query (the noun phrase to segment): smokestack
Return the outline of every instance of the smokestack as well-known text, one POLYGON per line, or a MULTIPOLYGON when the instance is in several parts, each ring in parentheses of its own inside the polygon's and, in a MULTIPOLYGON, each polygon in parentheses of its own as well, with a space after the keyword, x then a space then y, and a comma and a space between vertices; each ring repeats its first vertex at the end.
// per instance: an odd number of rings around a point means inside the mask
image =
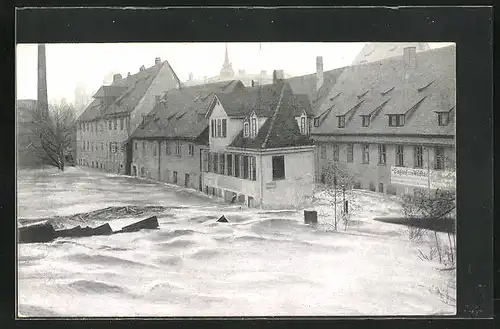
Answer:
POLYGON ((405 67, 408 68, 415 68, 417 64, 416 53, 416 47, 412 46, 414 47, 405 47, 403 50, 403 62, 405 67))
POLYGON ((114 74, 113 77, 113 83, 114 83, 122 79, 122 78, 121 74, 114 74))
POLYGON ((282 83, 284 80, 284 71, 282 70, 274 70, 273 73, 273 84, 282 83))
POLYGON ((317 56, 316 59, 316 86, 317 92, 322 86, 324 81, 323 76, 323 60, 322 56, 317 56))
POLYGON ((48 115, 48 100, 47 89, 46 66, 46 59, 45 44, 38 44, 38 82, 37 107, 44 115, 48 115))
POLYGON ((157 65, 161 63, 161 58, 160 57, 156 57, 155 60, 155 65, 157 65))

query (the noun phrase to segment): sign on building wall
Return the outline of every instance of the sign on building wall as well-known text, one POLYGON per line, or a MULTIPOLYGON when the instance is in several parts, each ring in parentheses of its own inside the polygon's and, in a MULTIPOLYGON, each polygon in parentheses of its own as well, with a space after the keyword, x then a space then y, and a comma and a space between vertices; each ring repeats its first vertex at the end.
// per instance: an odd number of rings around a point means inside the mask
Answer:
POLYGON ((442 171, 423 169, 391 166, 391 184, 395 184, 413 187, 428 188, 430 183, 430 189, 455 189, 455 174, 454 172, 442 170, 442 171))

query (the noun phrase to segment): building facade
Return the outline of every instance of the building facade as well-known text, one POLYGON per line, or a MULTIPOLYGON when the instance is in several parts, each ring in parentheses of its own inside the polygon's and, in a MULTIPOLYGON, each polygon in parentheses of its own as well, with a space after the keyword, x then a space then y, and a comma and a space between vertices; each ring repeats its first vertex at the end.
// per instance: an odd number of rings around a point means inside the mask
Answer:
POLYGON ((235 202, 253 207, 273 208, 278 207, 291 207, 303 205, 309 202, 314 190, 314 147, 309 137, 313 117, 307 98, 294 95, 288 83, 284 82, 282 73, 275 72, 274 84, 247 88, 241 92, 223 95, 218 93, 214 96, 206 116, 209 122, 209 148, 203 152, 203 184, 205 193, 221 198, 229 202, 235 202))
POLYGON ((117 173, 129 173, 131 158, 131 145, 127 144, 128 139, 142 121, 144 116, 150 112, 165 91, 180 88, 180 81, 167 61, 162 62, 160 58, 156 58, 155 65, 147 69, 143 65, 137 73, 124 78, 119 74, 115 74, 113 83, 108 86, 102 86, 93 97, 94 99, 77 121, 77 165, 87 166, 117 173))
MULTIPOLYGON (((455 46, 442 48, 418 53, 414 47, 405 47, 403 56, 386 59, 376 62, 349 67, 344 70, 319 110, 324 115, 317 119, 312 134, 317 146, 316 155, 316 178, 318 182, 324 181, 324 169, 329 162, 338 162, 354 176, 354 187, 392 194, 412 193, 415 187, 413 183, 403 184, 394 180, 394 175, 403 169, 438 176, 445 171, 455 171, 455 46)), ((420 187, 425 189, 426 183, 420 187)))
POLYGON ((184 87, 178 90, 172 90, 164 94, 151 112, 131 136, 132 152, 131 175, 144 177, 196 189, 202 190, 202 182, 201 157, 202 151, 208 148, 208 125, 205 114, 210 104, 211 98, 214 93, 231 93, 244 88, 240 81, 233 81, 188 87, 184 87))

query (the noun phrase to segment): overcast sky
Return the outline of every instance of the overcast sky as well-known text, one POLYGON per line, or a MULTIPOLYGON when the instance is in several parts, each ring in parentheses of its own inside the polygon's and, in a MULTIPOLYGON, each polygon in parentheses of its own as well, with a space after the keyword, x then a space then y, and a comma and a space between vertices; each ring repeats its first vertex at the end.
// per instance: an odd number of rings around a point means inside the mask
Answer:
MULTIPOLYGON (((225 43, 117 43, 113 44, 46 44, 48 101, 58 102, 63 98, 73 103, 75 87, 79 84, 85 87, 89 92, 96 91, 103 83, 104 78, 114 73, 120 73, 124 76, 138 72, 141 65, 148 67, 152 66, 156 57, 167 60, 182 81, 187 80, 191 71, 196 79, 218 75, 224 59, 225 43)), ((249 73, 257 73, 264 69, 270 72, 275 69, 281 69, 293 76, 314 73, 316 56, 323 56, 324 71, 351 64, 357 54, 365 44, 363 43, 228 43, 229 58, 235 71, 244 70, 249 73)), ((16 50, 16 61, 17 99, 37 99, 37 44, 18 44, 16 50)), ((449 44, 429 43, 432 49, 449 44)))

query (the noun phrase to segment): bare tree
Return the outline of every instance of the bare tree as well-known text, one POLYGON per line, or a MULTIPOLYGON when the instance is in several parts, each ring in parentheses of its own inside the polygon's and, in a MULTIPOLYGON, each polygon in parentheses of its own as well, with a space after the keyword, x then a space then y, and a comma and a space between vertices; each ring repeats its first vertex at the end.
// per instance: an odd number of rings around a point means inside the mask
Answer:
POLYGON ((42 109, 44 108, 37 107, 33 109, 32 116, 33 121, 32 132, 36 138, 31 147, 36 156, 40 157, 44 163, 47 163, 56 167, 63 172, 66 164, 70 159, 71 161, 74 135, 76 129, 74 108, 70 105, 63 103, 59 105, 50 105, 48 111, 42 109))
POLYGON ((334 208, 334 229, 338 230, 338 219, 341 218, 344 224, 344 228, 346 231, 352 207, 354 201, 350 193, 354 186, 356 175, 350 172, 345 165, 335 161, 329 161, 323 168, 321 172, 321 180, 325 187, 325 192, 328 194, 330 202, 334 208))
MULTIPOLYGON (((451 182, 439 189, 426 189, 414 191, 413 195, 405 195, 402 200, 402 207, 404 216, 408 223, 409 229, 409 239, 416 241, 420 241, 427 228, 433 231, 435 245, 431 249, 431 254, 437 254, 440 262, 448 266, 454 266, 456 259, 456 250, 454 230, 448 230, 447 237, 447 242, 441 242, 438 236, 438 225, 444 226, 449 225, 454 227, 456 218, 456 190, 453 182, 455 175, 455 163, 449 159, 446 159, 447 166, 445 171, 437 178, 442 182, 451 182), (425 224, 423 225, 415 225, 417 221, 425 224)), ((426 255, 425 259, 433 258, 426 255)))

